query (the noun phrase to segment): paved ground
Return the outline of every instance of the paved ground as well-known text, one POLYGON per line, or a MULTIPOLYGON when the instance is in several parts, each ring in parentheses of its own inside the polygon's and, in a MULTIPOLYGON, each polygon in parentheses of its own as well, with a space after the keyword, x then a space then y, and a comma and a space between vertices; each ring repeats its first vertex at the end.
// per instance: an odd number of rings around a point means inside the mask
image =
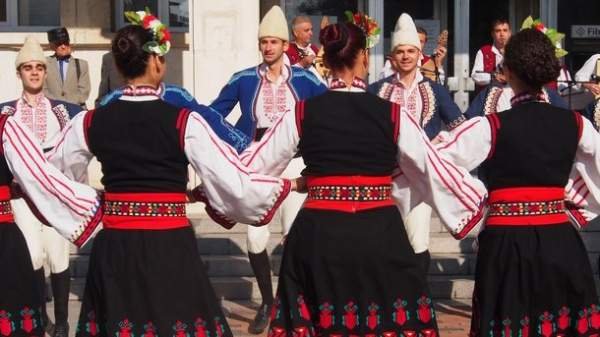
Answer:
MULTIPOLYGON (((467 337, 470 320, 470 305, 464 302, 446 300, 436 302, 437 318, 441 337, 467 337)), ((259 335, 252 335, 247 333, 248 324, 253 319, 257 305, 249 302, 237 302, 225 301, 223 306, 231 311, 228 321, 235 337, 265 337, 266 333, 259 335)), ((76 322, 79 313, 81 302, 77 301, 71 301, 69 306, 70 314, 70 325, 72 328, 69 335, 74 337, 76 322)), ((52 303, 49 303, 48 310, 51 317, 53 316, 52 303)))

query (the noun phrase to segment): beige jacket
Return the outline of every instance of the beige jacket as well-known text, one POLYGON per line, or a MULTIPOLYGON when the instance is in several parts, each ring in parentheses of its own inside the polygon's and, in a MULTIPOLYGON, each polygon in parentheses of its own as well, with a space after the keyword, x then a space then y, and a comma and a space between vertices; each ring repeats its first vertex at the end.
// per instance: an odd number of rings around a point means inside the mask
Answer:
POLYGON ((47 59, 47 78, 44 85, 44 93, 49 98, 62 100, 79 105, 84 105, 90 94, 90 86, 89 69, 87 61, 79 59, 80 73, 78 79, 76 67, 75 58, 71 58, 68 67, 65 81, 63 82, 59 73, 59 64, 55 56, 49 56, 47 59))

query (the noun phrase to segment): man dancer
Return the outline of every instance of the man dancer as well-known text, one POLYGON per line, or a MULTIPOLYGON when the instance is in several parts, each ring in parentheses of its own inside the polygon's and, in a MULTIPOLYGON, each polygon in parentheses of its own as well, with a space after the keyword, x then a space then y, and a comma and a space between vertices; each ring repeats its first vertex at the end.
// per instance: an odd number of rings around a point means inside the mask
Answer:
MULTIPOLYGON (((259 65, 239 72, 233 75, 229 82, 222 90, 210 107, 225 117, 230 113, 236 104, 240 102, 241 116, 234 127, 257 141, 264 133, 284 112, 294 109, 296 102, 324 92, 326 88, 314 75, 302 68, 286 66, 284 62, 284 53, 288 47, 289 34, 286 20, 283 12, 279 6, 273 6, 262 20, 259 29, 259 48, 264 61, 259 65)), ((262 299, 262 303, 253 322, 249 326, 249 333, 259 334, 267 327, 270 308, 273 302, 273 294, 270 263, 266 248, 270 234, 268 226, 256 227, 248 226, 248 254, 252 268, 257 280, 262 299)), ((298 193, 291 193, 281 206, 282 225, 286 234, 305 198, 298 193)), ((303 163, 299 158, 291 162, 283 176, 299 176, 303 163)))
MULTIPOLYGON (((22 82, 23 90, 21 97, 16 100, 0 104, 1 113, 14 113, 14 117, 19 119, 36 137, 45 152, 53 148, 58 140, 61 131, 67 124, 72 116, 82 110, 79 106, 65 102, 48 99, 43 92, 43 87, 47 74, 47 60, 38 41, 28 36, 15 61, 17 75, 22 82)), ((46 258, 50 269, 50 276, 54 298, 55 318, 55 330, 48 322, 44 304, 42 315, 46 325, 46 330, 54 337, 68 337, 68 302, 70 283, 69 259, 70 243, 62 237, 52 228, 44 225, 34 216, 23 199, 19 198, 11 201, 16 223, 23 233, 26 239, 34 268, 39 275, 41 284, 44 285, 44 276, 43 265, 46 258)))
POLYGON ((479 91, 492 82, 497 82, 504 85, 506 81, 499 68, 503 60, 504 48, 512 34, 508 20, 504 19, 497 19, 492 22, 491 29, 491 34, 493 41, 493 45, 485 45, 479 49, 476 55, 472 71, 471 76, 479 91))
MULTIPOLYGON (((409 14, 403 13, 399 18, 392 36, 391 61, 396 73, 369 86, 369 91, 385 99, 399 104, 421 122, 421 126, 430 139, 435 139, 444 124, 450 129, 455 128, 463 122, 465 118, 444 87, 428 79, 424 78, 418 68, 418 63, 421 58, 421 45, 415 24, 409 14)), ((430 256, 428 251, 431 214, 431 208, 423 203, 413 209, 405 218, 405 225, 408 236, 415 253, 422 255, 423 271, 427 273, 429 266, 430 256)))

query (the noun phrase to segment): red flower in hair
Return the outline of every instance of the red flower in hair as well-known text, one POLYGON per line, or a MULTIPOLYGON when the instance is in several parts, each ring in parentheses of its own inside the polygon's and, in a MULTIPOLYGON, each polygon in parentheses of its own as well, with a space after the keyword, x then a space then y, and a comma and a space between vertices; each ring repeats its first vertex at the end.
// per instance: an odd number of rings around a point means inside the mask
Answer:
POLYGON ((142 25, 143 28, 148 29, 150 28, 150 24, 153 20, 158 19, 154 16, 149 14, 150 15, 146 15, 143 20, 142 25))
POLYGON ((161 44, 165 43, 166 41, 170 41, 171 39, 171 34, 168 29, 163 29, 162 32, 162 39, 158 42, 161 44))
POLYGON ((539 31, 544 31, 542 30, 546 27, 543 25, 544 24, 540 22, 536 24, 535 23, 534 28, 539 31))

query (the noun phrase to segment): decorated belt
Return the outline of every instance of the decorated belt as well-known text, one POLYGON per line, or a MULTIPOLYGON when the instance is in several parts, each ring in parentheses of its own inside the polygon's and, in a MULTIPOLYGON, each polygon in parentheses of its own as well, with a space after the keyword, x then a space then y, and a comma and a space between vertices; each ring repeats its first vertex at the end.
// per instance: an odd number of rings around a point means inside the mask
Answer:
POLYGON ((391 197, 391 176, 327 176, 325 177, 307 177, 308 194, 304 207, 306 208, 335 210, 351 212, 393 205, 391 197))
POLYGON ((11 205, 10 203, 11 197, 10 187, 6 185, 0 187, 0 224, 7 223, 14 223, 14 217, 11 205))
POLYGON ((504 225, 508 226, 529 225, 548 225, 568 222, 567 210, 564 201, 564 188, 554 187, 521 187, 517 188, 509 188, 501 189, 490 192, 490 207, 486 225, 504 225))
POLYGON ((120 229, 134 229, 155 230, 179 228, 189 226, 189 222, 186 217, 186 195, 183 193, 108 193, 104 193, 103 213, 104 211, 103 224, 105 228, 120 229))

